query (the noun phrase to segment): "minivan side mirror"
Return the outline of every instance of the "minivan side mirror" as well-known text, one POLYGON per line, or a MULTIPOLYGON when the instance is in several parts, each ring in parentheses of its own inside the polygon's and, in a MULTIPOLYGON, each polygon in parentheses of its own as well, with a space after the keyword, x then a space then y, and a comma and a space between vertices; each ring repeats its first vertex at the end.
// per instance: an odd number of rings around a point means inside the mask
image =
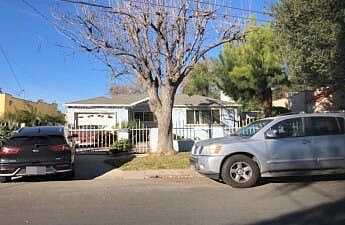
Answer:
POLYGON ((278 137, 278 131, 274 129, 272 129, 268 130, 265 134, 265 138, 268 139, 273 139, 278 137))

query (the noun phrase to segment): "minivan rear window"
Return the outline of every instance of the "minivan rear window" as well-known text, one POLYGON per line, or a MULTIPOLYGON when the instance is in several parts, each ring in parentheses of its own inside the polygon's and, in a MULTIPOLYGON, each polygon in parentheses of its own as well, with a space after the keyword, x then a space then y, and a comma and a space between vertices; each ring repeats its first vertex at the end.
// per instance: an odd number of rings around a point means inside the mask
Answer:
POLYGON ((344 134, 345 132, 345 119, 343 117, 339 117, 337 118, 339 123, 341 133, 344 134))
MULTIPOLYGON (((307 131, 308 135, 314 136, 329 135, 335 135, 344 133, 344 125, 342 129, 341 126, 339 122, 340 120, 338 118, 334 117, 310 117, 309 120, 309 124, 307 127, 307 131)), ((341 122, 344 123, 344 122, 345 121, 341 122)))

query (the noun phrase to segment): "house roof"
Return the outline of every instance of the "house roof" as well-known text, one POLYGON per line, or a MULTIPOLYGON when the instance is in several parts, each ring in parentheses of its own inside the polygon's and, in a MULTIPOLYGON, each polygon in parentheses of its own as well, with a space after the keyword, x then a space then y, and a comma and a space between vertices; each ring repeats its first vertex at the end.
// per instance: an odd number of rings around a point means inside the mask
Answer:
POLYGON ((111 98, 102 96, 83 100, 75 101, 67 103, 65 104, 70 105, 77 105, 81 104, 81 105, 85 104, 110 105, 127 105, 129 106, 133 104, 133 103, 140 102, 147 99, 147 95, 141 94, 135 94, 131 95, 117 95, 111 98))
MULTIPOLYGON (((147 95, 143 94, 135 94, 133 95, 117 95, 111 98, 107 97, 98 97, 77 101, 66 103, 66 105, 103 105, 128 106, 132 106, 137 104, 148 100, 147 95)), ((233 101, 229 102, 230 101, 224 101, 208 97, 200 96, 196 95, 190 96, 183 94, 179 95, 176 95, 174 105, 179 107, 190 106, 194 107, 199 106, 240 106, 233 101)))
POLYGON ((238 106, 238 104, 237 104, 233 101, 230 102, 203 96, 195 95, 190 96, 182 94, 180 95, 176 95, 175 99, 174 106, 194 106, 192 107, 201 106, 230 106, 228 105, 234 106, 238 106))

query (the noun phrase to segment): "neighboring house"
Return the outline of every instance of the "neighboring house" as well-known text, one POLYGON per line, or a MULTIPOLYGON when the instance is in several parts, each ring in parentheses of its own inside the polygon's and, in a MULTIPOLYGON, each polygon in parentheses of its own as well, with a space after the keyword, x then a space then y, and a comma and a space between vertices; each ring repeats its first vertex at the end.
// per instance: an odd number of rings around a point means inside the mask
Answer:
POLYGON ((39 100, 36 102, 18 98, 11 95, 7 93, 0 93, 0 119, 5 117, 4 116, 8 113, 13 113, 20 110, 29 110, 34 109, 38 112, 42 114, 57 115, 61 112, 58 111, 58 105, 54 103, 49 104, 41 100, 39 100))
MULTIPOLYGON (((125 127, 128 122, 136 121, 148 127, 157 127, 156 119, 149 107, 147 95, 118 95, 111 98, 103 97, 99 97, 83 100, 71 102, 65 104, 68 125, 75 127, 81 127, 94 126, 110 128, 118 128, 125 127)), ((240 105, 232 101, 224 101, 201 96, 176 95, 172 115, 172 119, 174 128, 183 127, 193 127, 203 129, 209 129, 215 127, 234 127, 240 105)))
POLYGON ((329 89, 325 88, 326 89, 320 89, 315 91, 311 91, 293 92, 286 93, 284 98, 278 99, 273 101, 273 106, 282 107, 287 108, 293 112, 304 112, 308 113, 315 112, 331 111, 335 111, 335 109, 345 109, 345 97, 343 93, 337 93, 337 95, 331 93, 329 89))
POLYGON ((288 109, 292 111, 293 112, 313 112, 314 110, 314 96, 313 92, 309 91, 305 91, 301 92, 293 92, 285 93, 285 97, 273 101, 272 105, 275 107, 283 107, 288 109))

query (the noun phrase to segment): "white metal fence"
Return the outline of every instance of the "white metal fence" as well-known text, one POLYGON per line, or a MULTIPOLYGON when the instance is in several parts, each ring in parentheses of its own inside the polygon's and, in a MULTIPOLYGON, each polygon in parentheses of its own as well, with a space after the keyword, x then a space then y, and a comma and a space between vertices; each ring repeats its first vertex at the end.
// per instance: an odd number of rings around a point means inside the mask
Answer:
POLYGON ((129 140, 131 144, 132 147, 131 152, 138 153, 146 153, 150 151, 150 146, 149 142, 150 136, 150 128, 143 126, 139 123, 133 127, 128 129, 129 135, 129 140))
POLYGON ((110 150, 117 141, 121 139, 127 139, 131 145, 131 152, 136 153, 144 153, 149 152, 150 148, 149 143, 149 138, 150 128, 144 127, 138 124, 133 127, 128 129, 118 129, 99 127, 93 125, 85 126, 69 127, 68 130, 69 134, 72 138, 73 142, 76 144, 78 152, 99 152, 106 151, 110 150), (125 137, 118 136, 125 133, 125 137))
MULTIPOLYGON (((145 153, 150 151, 150 146, 152 143, 150 145, 150 140, 152 129, 147 127, 144 124, 138 123, 127 129, 119 129, 107 128, 91 125, 87 126, 69 127, 69 133, 73 138, 74 142, 78 145, 77 151, 108 151, 119 139, 127 139, 131 145, 131 152, 136 153, 145 153), (125 133, 124 137, 121 135, 125 133)), ((234 126, 228 126, 219 124, 215 125, 190 125, 183 122, 173 124, 173 139, 176 140, 195 140, 194 141, 226 136, 234 134, 239 128, 248 124, 254 120, 254 118, 234 124, 234 126)))
POLYGON ((108 129, 100 127, 96 127, 91 125, 87 126, 82 126, 72 127, 68 128, 69 135, 73 138, 73 140, 77 146, 77 151, 104 151, 109 149, 117 139, 117 129, 108 129))
POLYGON ((176 140, 190 139, 195 140, 200 140, 212 138, 219 137, 227 136, 235 134, 240 128, 246 126, 250 123, 256 120, 256 118, 247 118, 240 121, 235 121, 231 126, 223 124, 196 124, 190 125, 183 122, 175 122, 173 125, 173 139, 176 140))

